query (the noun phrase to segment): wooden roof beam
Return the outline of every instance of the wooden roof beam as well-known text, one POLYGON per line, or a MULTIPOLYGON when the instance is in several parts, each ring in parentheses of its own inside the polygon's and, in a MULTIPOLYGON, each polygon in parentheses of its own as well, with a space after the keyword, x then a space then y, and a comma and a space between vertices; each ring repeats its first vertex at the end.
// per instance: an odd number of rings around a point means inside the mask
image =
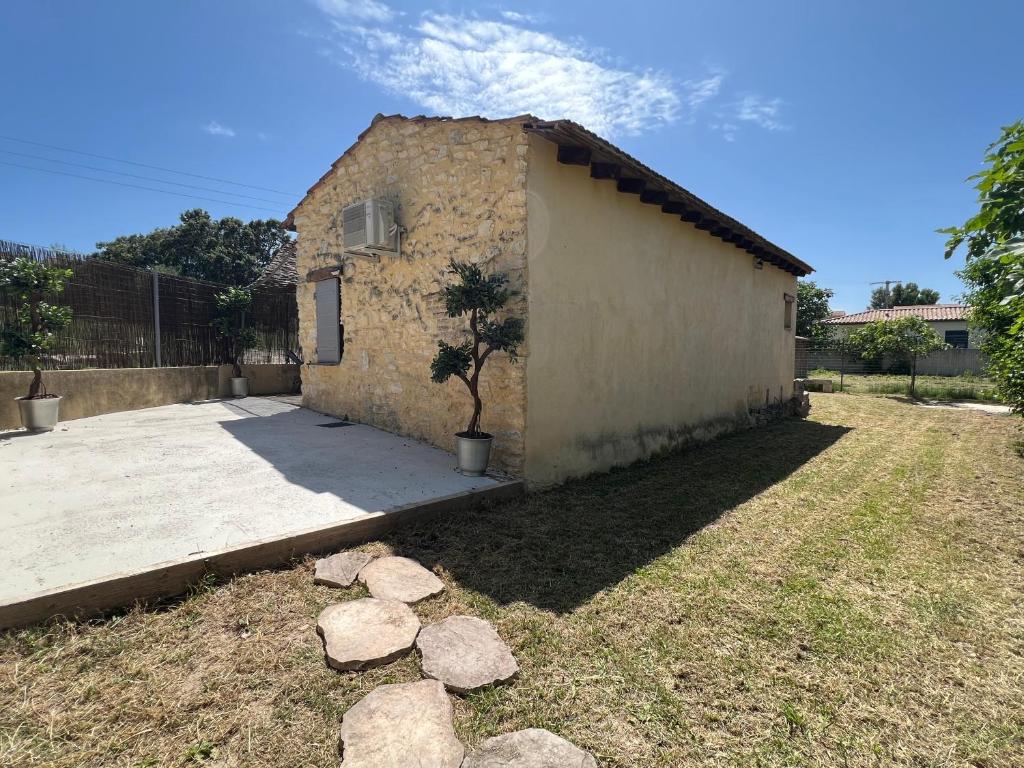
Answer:
POLYGON ((595 179, 601 179, 618 180, 621 175, 621 167, 613 163, 601 162, 592 162, 590 169, 591 177, 595 179))
POLYGON ((557 158, 558 162, 564 164, 586 166, 591 164, 591 151, 589 148, 576 146, 560 145, 557 150, 557 158))
POLYGON ((640 201, 643 203, 657 205, 661 206, 667 202, 668 196, 666 192, 659 190, 643 190, 640 194, 640 201))
POLYGON ((646 182, 642 179, 638 178, 620 178, 617 183, 617 191, 630 194, 639 194, 643 192, 646 186, 646 182))

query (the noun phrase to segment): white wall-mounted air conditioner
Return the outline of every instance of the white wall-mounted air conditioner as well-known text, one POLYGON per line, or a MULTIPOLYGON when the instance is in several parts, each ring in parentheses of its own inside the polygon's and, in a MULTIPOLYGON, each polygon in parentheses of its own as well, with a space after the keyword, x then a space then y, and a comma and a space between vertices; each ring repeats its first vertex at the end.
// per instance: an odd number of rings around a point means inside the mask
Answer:
POLYGON ((343 210, 343 240, 345 250, 395 250, 397 230, 394 219, 394 206, 390 201, 379 199, 369 199, 346 206, 343 210))

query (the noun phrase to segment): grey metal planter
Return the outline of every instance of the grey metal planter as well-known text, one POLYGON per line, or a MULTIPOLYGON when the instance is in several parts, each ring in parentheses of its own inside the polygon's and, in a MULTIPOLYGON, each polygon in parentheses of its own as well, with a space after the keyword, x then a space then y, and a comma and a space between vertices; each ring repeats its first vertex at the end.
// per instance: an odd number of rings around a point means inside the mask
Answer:
POLYGON ((56 396, 34 399, 16 398, 19 408, 23 427, 32 432, 39 432, 52 431, 57 423, 59 416, 59 404, 62 397, 56 396))
POLYGON ((489 435, 475 439, 456 434, 456 452, 459 472, 465 475, 474 476, 481 476, 485 474, 488 465, 490 452, 493 441, 493 437, 489 435))
POLYGON ((231 377, 230 381, 231 387, 231 392, 234 397, 244 397, 248 396, 248 381, 247 377, 231 377))

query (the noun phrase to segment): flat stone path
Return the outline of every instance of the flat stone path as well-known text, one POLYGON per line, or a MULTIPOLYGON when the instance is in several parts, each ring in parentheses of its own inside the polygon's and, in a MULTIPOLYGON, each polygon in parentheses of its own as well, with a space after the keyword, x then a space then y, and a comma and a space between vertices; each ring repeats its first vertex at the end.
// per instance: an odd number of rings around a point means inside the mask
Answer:
POLYGON ((317 631, 323 639, 327 661, 330 666, 341 671, 363 670, 389 663, 404 655, 412 648, 421 626, 417 615, 403 602, 364 598, 331 605, 321 612, 317 620, 317 631))
POLYGON ((394 600, 412 604, 441 593, 444 589, 444 584, 439 578, 414 560, 403 557, 390 556, 377 559, 367 565, 359 572, 358 577, 367 587, 371 595, 379 599, 394 600))
POLYGON ((352 551, 338 553, 316 561, 314 579, 314 583, 334 587, 346 587, 352 584, 361 569, 373 560, 372 556, 362 552, 352 551))
POLYGON ((441 681, 448 690, 462 695, 483 687, 508 681, 518 673, 519 667, 511 651, 489 622, 470 616, 454 616, 422 629, 416 641, 416 646, 422 657, 421 664, 423 673, 427 676, 441 681))
POLYGON ((485 741, 477 751, 467 756, 461 768, 599 768, 596 759, 590 754, 578 748, 566 740, 544 729, 531 728, 494 737, 485 741))
POLYGON ((341 727, 342 768, 459 768, 464 758, 464 748, 456 736, 452 723, 452 704, 441 683, 433 679, 416 682, 381 686, 364 697, 344 714, 341 727))
POLYGON ((547 730, 531 728, 490 738, 468 757, 453 730, 453 705, 446 691, 464 694, 513 679, 520 670, 513 653, 489 622, 473 616, 453 616, 424 628, 409 605, 444 591, 444 583, 416 561, 402 557, 378 558, 355 551, 339 553, 317 561, 314 582, 343 588, 358 578, 374 596, 326 606, 317 619, 317 630, 323 639, 327 661, 332 668, 345 671, 362 670, 394 661, 416 645, 421 655, 421 670, 429 678, 417 682, 379 686, 353 706, 343 716, 341 728, 341 768, 597 768, 595 757, 547 730))

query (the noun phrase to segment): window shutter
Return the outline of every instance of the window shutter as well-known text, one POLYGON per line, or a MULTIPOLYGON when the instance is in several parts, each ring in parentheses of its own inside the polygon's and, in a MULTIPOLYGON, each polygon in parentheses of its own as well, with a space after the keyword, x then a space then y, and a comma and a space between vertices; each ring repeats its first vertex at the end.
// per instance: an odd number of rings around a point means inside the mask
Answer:
POLYGON ((332 278, 316 282, 315 288, 316 324, 316 358, 318 363, 324 364, 339 363, 341 358, 340 289, 338 279, 332 278))

